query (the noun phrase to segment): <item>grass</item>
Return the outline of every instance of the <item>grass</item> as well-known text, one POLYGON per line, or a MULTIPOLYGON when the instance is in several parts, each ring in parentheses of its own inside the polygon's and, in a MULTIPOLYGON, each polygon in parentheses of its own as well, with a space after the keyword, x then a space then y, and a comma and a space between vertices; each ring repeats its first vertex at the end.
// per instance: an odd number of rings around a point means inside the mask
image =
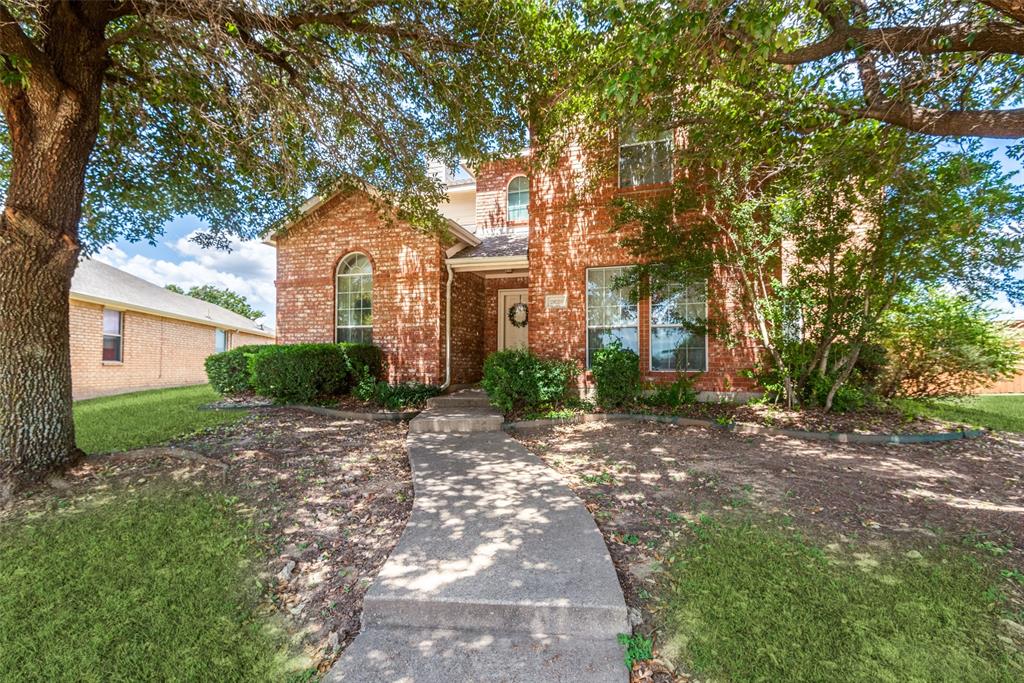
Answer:
POLYGON ((88 453, 99 453, 134 449, 153 445, 207 428, 234 422, 244 417, 246 411, 199 411, 199 406, 215 401, 220 397, 209 385, 147 391, 78 401, 73 405, 78 446, 88 453))
POLYGON ((250 525, 224 499, 209 495, 155 490, 144 494, 128 493, 66 506, 0 527, 0 680, 11 681, 265 681, 286 679, 288 662, 282 634, 258 616, 259 588, 252 574, 256 550, 250 525))
POLYGON ((694 526, 697 539, 682 546, 669 564, 662 607, 668 631, 668 648, 675 649, 696 672, 713 680, 744 681, 1024 681, 1024 657, 1000 640, 1000 596, 990 571, 972 556, 949 548, 918 559, 903 556, 875 557, 853 553, 841 563, 789 532, 760 527, 745 521, 732 520, 719 523, 706 521, 694 526))
POLYGON ((1024 395, 991 395, 971 397, 957 400, 928 401, 912 400, 897 401, 897 406, 906 413, 939 419, 951 422, 997 430, 1015 432, 1024 432, 1024 395))

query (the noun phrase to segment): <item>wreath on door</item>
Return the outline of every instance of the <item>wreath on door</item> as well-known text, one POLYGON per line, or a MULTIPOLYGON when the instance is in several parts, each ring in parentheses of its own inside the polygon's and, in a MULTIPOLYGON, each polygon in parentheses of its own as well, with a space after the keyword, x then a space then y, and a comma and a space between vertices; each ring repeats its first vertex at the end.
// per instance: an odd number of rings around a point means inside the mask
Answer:
POLYGON ((528 323, 528 308, 526 303, 520 302, 511 306, 508 310, 507 318, 513 327, 520 328, 526 327, 528 323))

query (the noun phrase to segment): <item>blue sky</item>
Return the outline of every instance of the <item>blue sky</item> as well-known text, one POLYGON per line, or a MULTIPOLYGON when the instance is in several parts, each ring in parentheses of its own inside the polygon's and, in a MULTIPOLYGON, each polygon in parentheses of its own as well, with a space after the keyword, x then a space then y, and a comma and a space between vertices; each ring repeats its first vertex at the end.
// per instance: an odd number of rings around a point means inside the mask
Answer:
MULTIPOLYGON (((203 223, 195 216, 181 216, 166 224, 163 234, 155 246, 144 243, 130 243, 122 240, 104 249, 97 258, 158 285, 174 283, 186 288, 197 285, 211 284, 228 288, 246 297, 251 304, 267 315, 259 321, 274 326, 275 296, 274 282, 276 270, 275 249, 258 241, 234 242, 230 253, 211 249, 202 249, 188 239, 193 233, 203 228, 203 223)), ((985 147, 995 150, 995 155, 1006 171, 1016 173, 1015 181, 1024 184, 1021 164, 1004 154, 1009 142, 988 142, 985 147)), ((993 302, 1006 314, 1024 318, 1024 308, 1019 307, 1015 310, 1004 300, 993 302)))

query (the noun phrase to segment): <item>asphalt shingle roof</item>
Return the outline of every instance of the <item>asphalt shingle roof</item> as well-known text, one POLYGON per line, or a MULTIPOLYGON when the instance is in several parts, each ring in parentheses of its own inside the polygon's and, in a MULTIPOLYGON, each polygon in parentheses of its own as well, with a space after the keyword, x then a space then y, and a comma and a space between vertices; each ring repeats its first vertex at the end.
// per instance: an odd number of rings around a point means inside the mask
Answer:
POLYGON ((467 258, 492 257, 527 256, 528 246, 528 231, 515 231, 486 235, 479 235, 481 242, 477 247, 469 247, 460 251, 453 256, 452 260, 467 258))
POLYGON ((216 305, 174 292, 101 262, 84 258, 78 265, 71 283, 71 293, 122 305, 128 308, 136 308, 193 320, 232 330, 239 330, 273 337, 273 331, 259 325, 243 316, 216 305))

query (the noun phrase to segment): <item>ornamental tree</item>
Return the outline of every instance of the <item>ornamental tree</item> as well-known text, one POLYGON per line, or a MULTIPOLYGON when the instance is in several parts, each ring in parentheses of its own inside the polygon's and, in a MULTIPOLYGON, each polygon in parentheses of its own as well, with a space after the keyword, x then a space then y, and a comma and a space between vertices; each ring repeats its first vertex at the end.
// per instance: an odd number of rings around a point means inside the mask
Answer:
POLYGON ((16 0, 0 3, 0 96, 3 112, 0 168, 5 200, 0 233, 0 490, 69 462, 77 455, 72 418, 68 330, 68 288, 79 257, 114 239, 156 240, 166 219, 188 211, 213 226, 201 239, 205 245, 255 235, 312 193, 371 186, 388 212, 428 228, 439 225, 435 207, 442 196, 438 182, 425 173, 426 158, 448 162, 521 147, 526 138, 522 114, 532 78, 525 57, 531 32, 544 24, 545 14, 530 2, 419 0, 93 0, 89 2, 16 0))

